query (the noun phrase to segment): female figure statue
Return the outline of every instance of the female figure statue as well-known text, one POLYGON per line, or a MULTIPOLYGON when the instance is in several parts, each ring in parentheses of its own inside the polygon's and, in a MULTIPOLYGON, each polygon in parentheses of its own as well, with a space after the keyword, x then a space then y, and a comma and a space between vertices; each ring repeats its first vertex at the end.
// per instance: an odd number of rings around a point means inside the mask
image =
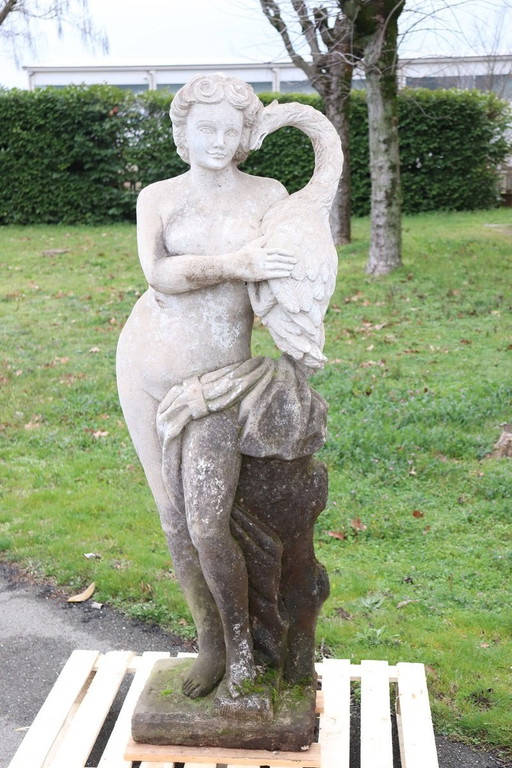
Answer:
POLYGON ((170 497, 163 474, 161 440, 157 431, 157 410, 172 386, 186 382, 189 403, 197 396, 197 376, 249 360, 253 315, 246 283, 289 276, 297 259, 284 250, 262 248, 258 240, 260 222, 270 206, 288 194, 279 181, 242 174, 237 165, 248 155, 251 130, 262 107, 252 89, 236 79, 219 75, 195 78, 175 96, 170 113, 178 151, 191 169, 181 176, 149 185, 139 195, 137 213, 138 246, 141 264, 149 286, 132 311, 119 339, 117 373, 120 398, 126 422, 160 513, 177 576, 189 604, 198 632, 199 654, 183 687, 184 693, 192 698, 207 694, 225 674, 229 694, 236 698, 245 682, 254 680, 255 670, 249 629, 246 567, 242 554, 230 531, 230 516, 240 470, 239 428, 235 405, 191 421, 182 430, 179 463, 182 490, 170 497))
MULTIPOLYGON (((294 498, 274 528, 272 516, 280 501, 261 499, 260 486, 276 475, 276 463, 260 483, 261 459, 284 462, 290 469, 288 487, 295 485, 301 472, 304 482, 295 495, 307 499, 306 485, 312 489, 317 480, 306 464, 325 439, 325 401, 306 383, 309 375, 323 364, 323 319, 335 281, 337 258, 327 220, 341 170, 342 155, 336 131, 318 111, 300 104, 272 105, 264 109, 251 87, 234 77, 220 74, 194 77, 172 100, 171 113, 176 148, 191 170, 178 177, 152 184, 140 192, 137 210, 138 253, 149 288, 134 307, 119 339, 117 372, 120 398, 127 424, 158 508, 176 572, 197 627, 199 653, 183 684, 183 693, 192 698, 207 695, 223 678, 224 704, 238 698, 256 677, 252 637, 269 657, 284 667, 281 638, 288 632, 288 680, 314 676, 313 663, 315 618, 329 586, 314 557, 311 529, 320 504, 306 500, 309 534, 303 536, 296 525, 297 505, 294 498), (243 174, 237 166, 271 132, 286 124, 296 125, 312 139, 316 158, 315 173, 306 187, 290 197, 279 181, 243 174), (255 564, 245 559, 237 541, 247 541, 257 528, 256 549, 276 552, 277 569, 283 569, 283 591, 276 595, 276 578, 270 576, 254 601, 258 613, 251 636, 247 573, 255 564), (278 347, 285 353, 278 361, 250 356, 253 308, 267 325, 278 347), (234 499, 249 488, 261 527, 255 526, 250 507, 234 499), (253 457, 256 475, 241 474, 242 457, 253 457), (308 560, 310 577, 305 591, 301 563, 308 560), (280 542, 293 529, 294 544, 287 550, 280 542), (238 526, 240 539, 232 537, 238 526)), ((277 478, 287 475, 277 466, 277 478)))

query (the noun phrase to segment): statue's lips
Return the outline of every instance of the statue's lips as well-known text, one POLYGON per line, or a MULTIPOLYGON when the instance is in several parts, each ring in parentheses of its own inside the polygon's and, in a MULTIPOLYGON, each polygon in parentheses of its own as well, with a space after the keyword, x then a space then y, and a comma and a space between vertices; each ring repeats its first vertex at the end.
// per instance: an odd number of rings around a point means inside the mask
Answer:
POLYGON ((226 154, 222 153, 208 153, 210 157, 214 158, 215 159, 224 159, 228 156, 226 154))

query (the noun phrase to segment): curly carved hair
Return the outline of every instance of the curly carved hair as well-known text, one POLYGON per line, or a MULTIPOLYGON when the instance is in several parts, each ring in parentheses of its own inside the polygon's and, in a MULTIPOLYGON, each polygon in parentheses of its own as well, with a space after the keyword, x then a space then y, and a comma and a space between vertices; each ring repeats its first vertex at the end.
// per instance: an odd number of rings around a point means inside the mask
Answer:
POLYGON ((170 115, 173 127, 173 135, 177 151, 180 156, 185 162, 189 163, 189 155, 185 136, 188 113, 193 104, 215 104, 226 101, 237 109, 243 111, 244 120, 241 141, 233 159, 238 164, 246 159, 250 151, 250 141, 251 131, 259 114, 263 108, 263 104, 256 95, 252 87, 236 77, 218 73, 208 75, 197 75, 178 91, 171 102, 170 115))

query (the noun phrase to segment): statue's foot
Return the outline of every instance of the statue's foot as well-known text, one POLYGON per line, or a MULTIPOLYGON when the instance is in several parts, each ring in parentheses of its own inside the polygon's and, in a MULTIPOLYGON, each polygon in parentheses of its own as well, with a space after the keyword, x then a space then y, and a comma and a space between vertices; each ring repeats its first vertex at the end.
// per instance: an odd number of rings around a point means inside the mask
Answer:
POLYGON ((252 691, 254 682, 257 676, 256 670, 253 662, 243 657, 238 659, 227 667, 224 683, 227 691, 233 699, 235 699, 252 691))
POLYGON ((241 694, 239 689, 237 694, 234 698, 225 679, 220 684, 217 690, 214 701, 214 710, 216 714, 227 718, 244 721, 245 720, 254 721, 252 720, 269 721, 272 719, 272 697, 270 688, 264 691, 259 685, 259 690, 255 691, 249 692, 249 684, 246 680, 244 687, 247 691, 241 694))
POLYGON ((198 656, 185 678, 182 686, 182 690, 185 695, 191 698, 197 698, 202 697, 210 693, 223 677, 225 672, 225 663, 221 654, 204 652, 200 651, 198 656))

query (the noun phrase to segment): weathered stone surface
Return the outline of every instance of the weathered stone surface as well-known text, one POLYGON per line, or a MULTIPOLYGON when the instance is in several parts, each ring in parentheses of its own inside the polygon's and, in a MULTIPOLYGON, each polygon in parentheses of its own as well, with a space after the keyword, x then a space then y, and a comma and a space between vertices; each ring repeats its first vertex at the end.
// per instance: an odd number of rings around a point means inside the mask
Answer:
MULTIPOLYGON (((292 683, 314 678, 315 631, 318 614, 329 593, 329 583, 325 568, 316 560, 313 539, 315 521, 325 506, 327 499, 327 474, 325 465, 309 456, 290 461, 244 457, 234 509, 246 510, 271 531, 282 544, 282 553, 279 564, 279 582, 274 600, 283 627, 280 636, 275 630, 279 622, 265 621, 265 614, 270 602, 264 601, 262 612, 257 599, 262 578, 269 579, 270 567, 264 558, 258 562, 257 551, 246 558, 249 563, 249 603, 255 648, 265 653, 266 643, 275 631, 276 644, 281 643, 269 657, 282 659, 284 678, 292 683)), ((244 552, 243 541, 238 539, 244 552)))
POLYGON ((310 745, 313 741, 316 720, 314 712, 316 689, 314 685, 298 686, 282 685, 277 696, 268 683, 256 682, 253 690, 245 695, 246 705, 243 710, 228 705, 237 702, 229 697, 219 703, 219 695, 214 692, 199 699, 191 699, 183 695, 181 691, 184 678, 191 664, 190 660, 170 659, 157 662, 136 707, 132 722, 133 739, 141 743, 277 750, 299 751, 310 745))
MULTIPOLYGON (((323 319, 335 282, 337 258, 329 229, 329 213, 341 170, 342 155, 336 131, 321 113, 301 104, 263 106, 250 86, 233 77, 217 74, 193 78, 172 100, 171 115, 177 150, 191 167, 184 175, 155 183, 142 190, 137 205, 137 234, 140 260, 149 288, 136 304, 120 336, 117 359, 118 388, 125 418, 159 511, 175 570, 197 627, 199 655, 182 673, 180 700, 188 701, 185 711, 195 711, 196 699, 214 700, 217 713, 243 724, 251 738, 290 745, 282 696, 294 685, 314 682, 314 634, 318 612, 329 591, 326 573, 313 555, 313 524, 326 503, 327 481, 325 469, 311 457, 325 442, 327 403, 309 385, 309 376, 325 362, 323 319), (315 152, 315 172, 306 187, 290 196, 279 182, 242 173, 237 166, 271 131, 292 124, 310 136, 315 152), (251 357, 251 335, 255 311, 284 355, 278 360, 251 357), (278 696, 252 691, 261 663, 283 682, 278 696)), ((313 715, 310 695, 308 708, 304 707, 298 720, 302 734, 310 731, 313 715)), ((134 720, 134 739, 144 736, 134 720)))

